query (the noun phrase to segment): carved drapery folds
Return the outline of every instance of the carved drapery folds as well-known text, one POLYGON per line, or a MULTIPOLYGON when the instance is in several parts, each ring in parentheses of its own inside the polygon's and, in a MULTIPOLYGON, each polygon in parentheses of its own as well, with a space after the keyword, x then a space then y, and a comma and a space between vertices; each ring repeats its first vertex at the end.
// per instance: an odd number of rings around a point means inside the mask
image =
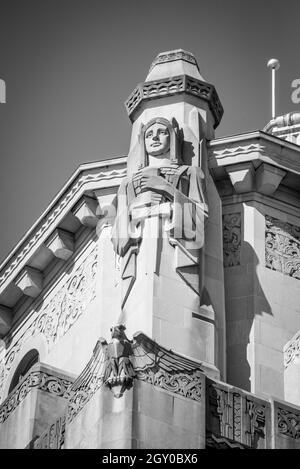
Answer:
POLYGON ((223 214, 223 249, 224 267, 228 267, 240 265, 241 241, 241 213, 223 214))
POLYGON ((231 443, 238 443, 247 447, 260 449, 267 447, 266 438, 266 419, 267 403, 264 403, 260 400, 247 394, 236 388, 229 388, 226 386, 208 379, 207 390, 207 433, 209 437, 208 446, 212 444, 211 437, 212 435, 219 439, 228 439, 231 448, 231 443))
POLYGON ((134 379, 138 379, 193 400, 200 401, 202 388, 200 364, 176 354, 162 347, 141 332, 135 334, 132 341, 128 340, 124 331, 126 326, 120 325, 112 328, 112 340, 108 345, 105 339, 100 339, 96 346, 92 357, 82 373, 70 388, 71 396, 68 409, 67 419, 70 423, 101 386, 107 386, 117 398, 122 396, 126 389, 131 387, 134 379))
POLYGON ((270 216, 266 216, 265 247, 265 257, 266 267, 297 279, 300 279, 300 227, 279 220, 270 216))
POLYGON ((0 363, 0 393, 4 385, 5 380, 22 346, 27 339, 42 334, 46 339, 49 351, 68 331, 85 311, 89 303, 93 301, 96 295, 95 287, 96 283, 97 259, 97 246, 94 249, 80 266, 68 276, 68 279, 57 293, 43 309, 36 315, 23 334, 15 343, 13 343, 7 352, 5 362, 0 363))

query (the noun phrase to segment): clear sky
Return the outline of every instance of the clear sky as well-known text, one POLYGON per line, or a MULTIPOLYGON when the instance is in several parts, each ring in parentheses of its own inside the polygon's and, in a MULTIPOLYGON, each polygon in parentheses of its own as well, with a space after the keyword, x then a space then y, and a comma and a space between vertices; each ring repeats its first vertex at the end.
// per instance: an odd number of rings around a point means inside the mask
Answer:
POLYGON ((1 222, 0 259, 4 258, 44 210, 69 177, 81 163, 105 159, 127 154, 131 127, 123 103, 138 82, 144 81, 152 61, 159 52, 182 47, 195 55, 202 75, 211 83, 215 85, 225 110, 222 122, 217 130, 216 137, 240 133, 263 128, 270 118, 270 72, 266 67, 267 59, 277 57, 282 64, 278 74, 278 115, 300 109, 291 99, 291 81, 300 77, 299 42, 300 0, 271 1, 267 0, 188 0, 182 1, 106 0, 0 0, 0 78, 5 80, 7 87, 7 104, 0 104, 0 218, 1 222))

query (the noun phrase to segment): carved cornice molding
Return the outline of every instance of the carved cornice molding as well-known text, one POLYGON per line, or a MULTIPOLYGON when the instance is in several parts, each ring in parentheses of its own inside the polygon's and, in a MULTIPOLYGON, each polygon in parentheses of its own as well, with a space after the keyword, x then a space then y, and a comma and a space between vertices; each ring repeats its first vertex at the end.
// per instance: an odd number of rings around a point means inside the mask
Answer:
POLYGON ((36 389, 44 391, 59 397, 68 398, 68 390, 72 382, 72 381, 55 376, 39 370, 37 371, 30 371, 19 384, 15 389, 7 398, 0 407, 0 424, 4 422, 26 397, 32 389, 36 389))
POLYGON ((277 137, 272 136, 261 131, 254 132, 216 139, 209 142, 208 147, 208 159, 209 167, 213 173, 220 175, 223 167, 223 175, 225 175, 225 167, 231 165, 239 164, 252 161, 255 169, 263 162, 273 166, 298 175, 300 174, 300 162, 299 158, 300 150, 300 146, 277 137))
POLYGON ((161 346, 141 332, 133 335, 133 341, 129 341, 124 333, 125 327, 121 325, 112 328, 112 341, 108 345, 104 338, 99 340, 94 350, 93 356, 83 371, 70 388, 71 395, 67 415, 67 421, 71 422, 97 391, 103 386, 108 387, 117 398, 122 396, 124 392, 132 386, 134 379, 140 380, 195 401, 201 401, 203 390, 203 376, 200 364, 177 354, 161 346))
POLYGON ((116 180, 116 186, 118 186, 121 179, 126 176, 126 162, 125 158, 120 158, 115 161, 103 162, 96 164, 86 165, 82 165, 49 207, 32 228, 19 243, 11 254, 0 267, 0 294, 16 276, 26 264, 40 246, 52 233, 58 226, 61 221, 68 213, 84 193, 87 190, 92 190, 101 188, 101 184, 105 185, 107 181, 116 180))
POLYGON ((207 101, 211 111, 215 119, 215 123, 214 127, 216 128, 220 122, 224 111, 214 86, 208 83, 186 75, 178 75, 178 76, 141 83, 137 86, 126 101, 125 105, 128 115, 132 119, 134 114, 143 101, 147 101, 168 96, 172 96, 181 93, 185 93, 207 101))

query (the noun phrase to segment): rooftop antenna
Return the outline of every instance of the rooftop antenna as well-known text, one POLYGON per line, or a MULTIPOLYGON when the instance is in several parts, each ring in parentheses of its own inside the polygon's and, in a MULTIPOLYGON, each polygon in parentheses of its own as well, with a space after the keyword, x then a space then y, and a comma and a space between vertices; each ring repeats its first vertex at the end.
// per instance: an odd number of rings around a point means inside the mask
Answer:
POLYGON ((272 120, 275 119, 276 115, 276 99, 275 95, 276 79, 275 75, 276 71, 280 68, 280 64, 279 60, 273 58, 268 61, 267 66, 269 68, 271 68, 272 72, 272 120))

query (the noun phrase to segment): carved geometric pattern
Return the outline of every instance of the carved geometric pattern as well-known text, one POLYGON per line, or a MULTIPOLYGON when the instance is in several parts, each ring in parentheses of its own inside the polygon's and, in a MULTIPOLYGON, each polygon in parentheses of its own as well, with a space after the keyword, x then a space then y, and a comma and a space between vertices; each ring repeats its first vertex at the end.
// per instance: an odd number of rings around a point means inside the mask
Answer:
POLYGON ((55 395, 67 398, 68 396, 68 389, 72 383, 71 381, 57 377, 41 371, 32 371, 24 379, 7 398, 0 407, 0 423, 3 423, 25 398, 32 389, 39 389, 55 395))
POLYGON ((32 447, 34 449, 62 449, 64 444, 65 436, 65 428, 66 420, 65 415, 57 419, 53 424, 49 426, 47 430, 39 437, 33 442, 32 447))
POLYGON ((295 439, 300 439, 300 415, 290 411, 286 409, 278 408, 278 415, 277 413, 278 420, 277 420, 279 432, 285 435, 295 439))
POLYGON ((224 267, 228 267, 240 265, 241 238, 241 213, 234 213, 230 214, 223 215, 223 251, 224 267))
POLYGON ((128 115, 130 116, 134 110, 138 107, 143 100, 150 100, 152 99, 180 93, 186 93, 197 97, 207 101, 216 121, 214 126, 217 127, 222 117, 224 111, 214 86, 200 80, 191 77, 187 75, 181 75, 179 76, 163 79, 142 83, 137 86, 125 103, 125 105, 128 115))
POLYGON ((286 369, 294 360, 300 356, 300 334, 298 334, 294 340, 290 343, 287 349, 285 349, 284 354, 284 365, 286 369))
POLYGON ((98 182, 108 180, 115 178, 122 178, 126 176, 126 168, 122 169, 114 170, 107 172, 101 170, 96 173, 87 173, 79 175, 73 183, 71 188, 57 203, 49 212, 47 215, 37 227, 31 237, 27 240, 20 247, 8 260, 1 270, 0 281, 0 289, 9 275, 11 275, 19 266, 25 257, 35 247, 38 242, 49 229, 50 227, 59 217, 68 204, 76 195, 85 184, 93 182, 98 182))
POLYGON ((35 317, 31 324, 29 324, 22 336, 16 342, 11 345, 6 354, 6 358, 0 364, 0 393, 4 385, 5 380, 22 345, 29 337, 33 337, 41 334, 45 336, 48 346, 48 351, 62 338, 85 311, 88 304, 94 300, 96 295, 95 288, 96 282, 97 260, 97 245, 90 254, 80 266, 74 272, 70 274, 68 279, 50 301, 35 317))
POLYGON ((279 220, 270 216, 266 216, 265 247, 265 257, 266 267, 297 279, 300 279, 300 227, 279 220))
POLYGON ((208 380, 207 397, 207 433, 215 436, 225 438, 232 442, 237 442, 252 448, 264 448, 266 444, 266 432, 265 428, 266 422, 266 407, 258 399, 250 397, 237 389, 233 390, 224 385, 208 380))

